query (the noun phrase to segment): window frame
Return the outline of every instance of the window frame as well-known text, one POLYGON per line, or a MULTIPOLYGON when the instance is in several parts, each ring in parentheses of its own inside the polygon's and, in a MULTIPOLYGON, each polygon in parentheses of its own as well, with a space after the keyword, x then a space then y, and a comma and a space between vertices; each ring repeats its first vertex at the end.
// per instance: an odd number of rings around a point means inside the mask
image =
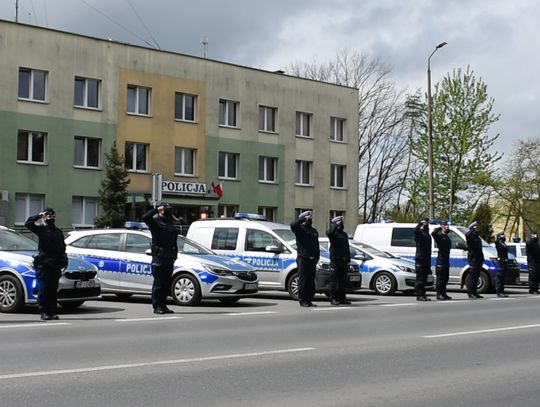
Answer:
POLYGON ((295 125, 296 123, 295 131, 296 137, 313 139, 312 124, 313 114, 305 112, 297 111, 296 114, 295 125), (306 129, 305 128, 305 122, 307 122, 307 134, 305 134, 306 129))
POLYGON ((330 187, 333 189, 346 189, 346 174, 347 166, 342 164, 331 164, 330 169, 330 187), (340 176, 341 176, 342 185, 338 185, 340 176), (341 170, 341 174, 339 174, 339 170, 341 170))
POLYGON ((240 156, 238 153, 219 151, 218 154, 218 178, 226 180, 239 180, 239 160, 240 156), (234 176, 230 176, 229 161, 228 157, 234 157, 234 176), (223 173, 221 173, 221 160, 222 154, 224 157, 224 164, 223 173))
POLYGON ((195 177, 197 172, 197 149, 186 147, 181 147, 175 146, 174 163, 174 173, 176 176, 180 176, 195 177), (190 173, 185 171, 186 167, 186 163, 185 156, 188 151, 192 153, 191 161, 192 163, 192 172, 190 173), (180 172, 177 172, 177 152, 179 149, 181 152, 181 164, 180 172))
POLYGON ((102 162, 101 156, 102 150, 102 139, 98 138, 89 137, 83 136, 74 136, 74 161, 73 168, 100 170, 102 162), (88 141, 91 140, 98 142, 98 151, 97 156, 98 162, 97 166, 88 165, 88 141), (79 164, 75 163, 76 156, 76 149, 77 147, 76 140, 84 140, 84 164, 79 164))
POLYGON ((99 79, 80 76, 74 76, 74 97, 73 106, 76 108, 91 110, 101 110, 102 81, 99 79), (95 81, 97 85, 97 94, 96 98, 97 106, 90 106, 88 102, 88 96, 89 82, 91 81, 95 81), (76 104, 77 89, 76 85, 77 81, 83 81, 83 95, 82 93, 83 104, 81 105, 76 104))
POLYGON ((47 144, 48 134, 45 132, 41 132, 22 130, 18 130, 17 135, 17 163, 21 164, 36 165, 48 165, 47 156, 47 144), (44 139, 43 144, 43 161, 34 161, 32 158, 34 150, 34 141, 33 136, 37 136, 42 135, 44 139), (19 137, 25 133, 27 137, 27 143, 26 160, 19 160, 19 137))
POLYGON ((127 84, 126 93, 126 114, 131 115, 146 117, 150 117, 152 113, 151 105, 152 99, 152 88, 138 85, 127 84), (143 113, 140 111, 141 107, 141 102, 140 104, 141 96, 141 91, 143 90, 147 91, 147 112, 143 113), (129 90, 134 88, 135 92, 135 102, 134 111, 129 110, 130 106, 129 99, 129 90))
POLYGON ((24 67, 19 67, 18 74, 18 100, 25 101, 35 102, 40 103, 48 103, 48 82, 49 72, 44 70, 37 69, 24 67), (35 89, 36 73, 38 72, 43 73, 43 99, 39 99, 35 97, 35 89), (28 89, 26 89, 28 93, 28 97, 21 96, 21 71, 30 73, 28 83, 28 89))
POLYGON ((347 142, 345 136, 345 127, 346 119, 341 118, 332 116, 330 122, 330 141, 338 143, 345 143, 347 142), (340 126, 337 125, 341 123, 341 129, 340 127, 341 135, 341 139, 335 136, 340 132, 338 130, 340 126))
POLYGON ((218 124, 220 127, 235 128, 239 128, 239 102, 230 99, 220 98, 218 102, 218 124), (231 105, 234 109, 234 124, 229 123, 231 105), (224 105, 223 112, 223 116, 224 122, 222 122, 222 104, 224 105))
POLYGON ((278 184, 277 177, 277 173, 278 159, 277 157, 263 156, 259 156, 259 170, 258 179, 259 183, 274 184, 278 184), (269 171, 268 170, 268 164, 271 160, 273 168, 273 173, 272 175, 273 179, 269 179, 268 176, 269 171), (263 177, 261 180, 261 164, 263 171, 263 177))
POLYGON ((15 212, 15 216, 14 225, 23 225, 29 217, 38 213, 42 211, 44 207, 45 195, 43 194, 18 193, 16 191, 15 198, 16 208, 21 208, 20 201, 21 203, 21 197, 24 197, 24 212, 23 219, 17 219, 18 214, 16 209, 15 212), (37 211, 31 207, 31 198, 39 198, 40 204, 40 209, 37 211))
POLYGON ((142 143, 130 141, 126 141, 124 148, 124 166, 126 170, 130 173, 140 173, 145 174, 149 173, 149 153, 150 145, 146 143, 142 143), (138 157, 137 146, 145 146, 145 160, 144 158, 145 165, 145 169, 137 169, 137 159, 138 157), (131 154, 132 159, 129 168, 128 166, 126 150, 127 150, 130 145, 132 149, 131 154))
POLYGON ((198 105, 198 95, 188 93, 184 92, 175 92, 174 115, 175 121, 185 122, 192 123, 196 123, 198 119, 198 115, 197 111, 198 105), (186 105, 185 101, 187 96, 193 97, 193 119, 186 119, 186 105), (182 117, 177 117, 178 108, 177 106, 178 96, 182 96, 182 106, 181 113, 182 117))
POLYGON ((259 132, 271 133, 276 134, 278 133, 278 125, 277 127, 278 119, 278 109, 279 108, 265 105, 259 105, 259 132), (268 128, 268 111, 273 111, 273 128, 271 129, 268 128), (261 112, 263 115, 262 121, 264 125, 261 129, 261 112))
POLYGON ((87 227, 95 225, 95 219, 99 214, 99 199, 96 197, 78 196, 74 195, 72 198, 72 227, 87 227), (90 200, 93 200, 95 204, 95 212, 92 223, 74 222, 74 211, 75 205, 74 200, 80 200, 81 206, 81 221, 87 220, 87 213, 86 215, 88 205, 90 200))
POLYGON ((296 165, 295 185, 305 187, 313 187, 313 161, 297 160, 295 161, 296 165), (303 167, 307 164, 308 176, 309 180, 307 184, 300 181, 303 181, 305 168, 303 167))
POLYGON ((258 208, 258 214, 265 216, 268 221, 275 222, 277 221, 277 213, 278 207, 260 206, 258 208), (269 218, 269 214, 271 215, 269 218))

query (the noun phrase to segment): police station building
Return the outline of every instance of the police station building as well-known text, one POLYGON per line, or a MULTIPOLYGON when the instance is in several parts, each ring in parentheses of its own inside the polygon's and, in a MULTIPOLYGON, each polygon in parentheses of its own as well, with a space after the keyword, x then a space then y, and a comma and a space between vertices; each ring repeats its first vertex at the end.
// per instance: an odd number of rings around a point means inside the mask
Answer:
POLYGON ((187 225, 204 213, 212 216, 229 216, 238 211, 260 213, 275 221, 289 223, 301 210, 314 210, 315 227, 323 229, 333 215, 345 214, 350 231, 356 222, 358 203, 358 90, 217 61, 0 20, 0 225, 19 228, 29 216, 48 206, 55 208, 59 225, 65 228, 91 227, 100 211, 98 191, 105 176, 106 155, 115 142, 130 176, 127 219, 139 220, 151 203, 153 174, 161 174, 163 198, 172 203, 187 225))

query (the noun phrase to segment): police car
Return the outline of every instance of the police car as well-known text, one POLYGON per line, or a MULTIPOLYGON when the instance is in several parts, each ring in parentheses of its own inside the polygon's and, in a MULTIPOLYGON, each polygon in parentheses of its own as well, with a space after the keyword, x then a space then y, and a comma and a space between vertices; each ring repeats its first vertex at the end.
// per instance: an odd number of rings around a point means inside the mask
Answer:
MULTIPOLYGON (((136 230, 134 224, 125 225, 131 229, 99 229, 70 232, 65 240, 68 252, 92 263, 97 266, 104 293, 114 293, 121 297, 128 297, 133 294, 151 294, 153 279, 151 272, 151 233, 147 230, 136 230)), ((170 294, 176 305, 195 305, 200 303, 202 299, 217 299, 224 303, 234 303, 242 297, 253 295, 258 292, 258 278, 252 266, 217 254, 180 235, 177 243, 179 252, 174 267, 170 294)))
MULTIPOLYGON (((37 282, 33 265, 33 256, 38 255, 38 246, 36 242, 6 227, 0 226, 0 312, 17 312, 22 310, 26 304, 35 304, 37 300, 37 282)), ((86 300, 99 298, 100 293, 100 280, 96 278, 97 270, 92 264, 72 256, 68 256, 68 265, 63 271, 59 281, 58 296, 58 302, 65 309, 74 309, 83 304, 86 300)))
MULTIPOLYGON (((414 291, 415 281, 416 281, 415 264, 410 260, 397 257, 389 253, 381 251, 367 244, 353 240, 349 240, 349 244, 352 261, 358 263, 364 286, 369 289, 380 295, 392 295, 397 291, 414 291)), ((322 237, 318 239, 324 249, 329 250, 330 243, 328 237, 322 237)), ((429 275, 427 280, 426 287, 429 288, 433 286, 435 281, 433 275, 429 275)))
MULTIPOLYGON (((195 221, 191 224, 186 236, 216 252, 247 263, 251 265, 258 271, 260 288, 269 289, 286 290, 293 299, 298 299, 298 278, 296 244, 296 238, 289 225, 270 222, 262 215, 240 212, 233 218, 214 218, 195 221)), ((330 266, 329 255, 327 251, 322 250, 316 271, 316 292, 328 293, 329 287, 330 266)), ((351 292, 361 289, 361 276, 357 264, 352 264, 348 274, 346 291, 351 292)))

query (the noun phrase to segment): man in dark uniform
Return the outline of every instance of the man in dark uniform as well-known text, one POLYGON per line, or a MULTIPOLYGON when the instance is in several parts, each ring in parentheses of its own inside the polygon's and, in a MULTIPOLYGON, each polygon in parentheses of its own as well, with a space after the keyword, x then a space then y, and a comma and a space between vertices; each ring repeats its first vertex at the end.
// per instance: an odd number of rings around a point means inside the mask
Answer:
POLYGON ((164 201, 158 207, 150 210, 143 217, 144 222, 148 225, 152 235, 152 274, 154 278, 152 289, 152 304, 155 314, 175 313, 167 307, 166 300, 171 288, 171 280, 174 264, 178 254, 177 242, 178 232, 173 223, 173 207, 164 201))
POLYGON ((332 219, 327 235, 330 243, 330 258, 332 271, 330 275, 330 301, 332 305, 351 304, 346 299, 346 293, 345 289, 349 266, 351 259, 348 235, 344 231, 343 216, 339 216, 332 219))
POLYGON ((508 248, 505 242, 506 241, 505 232, 501 232, 496 235, 495 247, 496 247, 498 258, 498 267, 496 277, 496 292, 498 297, 508 297, 504 290, 504 285, 506 277, 508 265, 508 248))
POLYGON ((417 298, 417 301, 431 301, 426 295, 426 291, 425 287, 427 282, 428 275, 431 274, 431 243, 432 245, 431 237, 429 233, 429 223, 428 218, 420 221, 414 229, 414 236, 416 244, 415 263, 416 275, 415 290, 417 298))
POLYGON ((38 243, 39 253, 34 259, 34 264, 36 277, 38 284, 38 305, 41 315, 41 320, 55 320, 59 319, 57 313, 57 292, 62 269, 66 267, 68 262, 65 250, 66 248, 62 231, 55 226, 55 220, 56 216, 55 211, 51 208, 47 208, 38 214, 27 219, 25 226, 39 237, 38 243))
POLYGON ((539 288, 540 262, 540 246, 538 240, 538 234, 534 231, 526 242, 526 251, 528 267, 529 277, 528 281, 529 289, 529 294, 539 294, 539 288))
POLYGON ((469 225, 469 230, 466 234, 466 240, 468 248, 468 256, 469 272, 466 279, 467 292, 470 299, 478 299, 483 298, 477 291, 478 281, 484 261, 482 242, 477 229, 478 226, 476 221, 469 225))
POLYGON ((440 226, 435 229, 431 234, 437 245, 438 251, 436 266, 436 282, 437 300, 451 300, 452 298, 446 293, 449 276, 450 256, 451 244, 450 236, 448 236, 449 230, 448 222, 441 222, 440 226))
POLYGON ((317 230, 312 225, 312 211, 305 211, 295 220, 290 225, 291 229, 296 236, 297 248, 298 284, 298 295, 300 307, 312 307, 317 306, 311 302, 315 294, 315 276, 316 268, 320 255, 320 251, 317 230))

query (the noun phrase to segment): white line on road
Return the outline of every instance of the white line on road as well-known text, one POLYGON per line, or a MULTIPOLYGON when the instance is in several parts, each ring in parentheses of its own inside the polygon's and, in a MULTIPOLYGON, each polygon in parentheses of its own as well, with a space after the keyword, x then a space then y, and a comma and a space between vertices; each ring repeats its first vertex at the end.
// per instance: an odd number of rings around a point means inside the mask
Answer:
POLYGON ((28 323, 24 324, 6 325, 0 325, 0 329, 19 328, 26 328, 41 327, 48 326, 46 327, 62 326, 71 325, 71 324, 66 322, 50 323, 44 322, 46 323, 28 323))
POLYGON ((152 317, 142 318, 122 319, 116 319, 115 322, 131 322, 150 321, 173 320, 177 319, 181 319, 184 317, 176 316, 170 316, 168 317, 152 317))
POLYGON ((150 367, 162 365, 187 364, 187 363, 213 361, 219 360, 234 359, 263 356, 303 352, 315 350, 317 348, 309 347, 298 348, 275 350, 247 353, 233 354, 204 357, 183 359, 148 362, 136 363, 128 364, 110 365, 83 368, 56 370, 31 372, 0 375, 0 380, 46 376, 83 373, 135 368, 146 367, 150 367))
POLYGON ((274 311, 261 311, 259 312, 241 312, 231 313, 227 313, 224 315, 231 316, 238 316, 255 315, 274 314, 278 313, 274 311))
POLYGON ((432 335, 423 336, 423 338, 431 339, 447 337, 458 336, 471 335, 488 333, 508 331, 526 329, 536 328, 540 328, 540 324, 535 324, 531 325, 527 325, 508 327, 489 329, 480 330, 449 333, 444 334, 432 335))
POLYGON ((334 306, 330 307, 323 307, 311 308, 311 310, 316 311, 325 311, 334 310, 332 311, 340 310, 344 310, 353 309, 353 307, 344 307, 340 306, 336 307, 337 306, 334 306))
POLYGON ((494 301, 501 301, 514 300, 517 298, 510 297, 506 297, 498 298, 500 297, 496 297, 494 298, 490 298, 487 300, 494 301))
POLYGON ((384 307, 391 307, 408 306, 416 306, 419 304, 413 303, 397 303, 395 304, 383 304, 379 306, 384 307))

